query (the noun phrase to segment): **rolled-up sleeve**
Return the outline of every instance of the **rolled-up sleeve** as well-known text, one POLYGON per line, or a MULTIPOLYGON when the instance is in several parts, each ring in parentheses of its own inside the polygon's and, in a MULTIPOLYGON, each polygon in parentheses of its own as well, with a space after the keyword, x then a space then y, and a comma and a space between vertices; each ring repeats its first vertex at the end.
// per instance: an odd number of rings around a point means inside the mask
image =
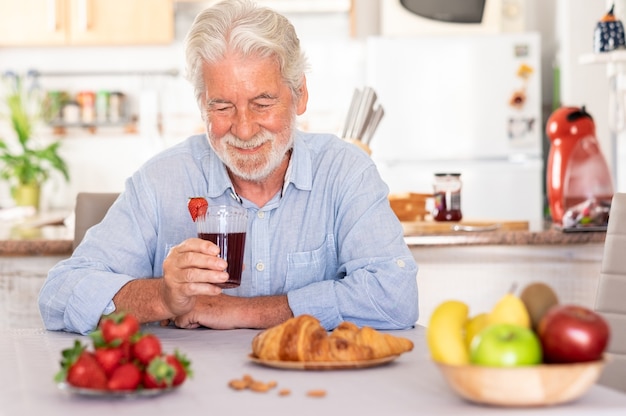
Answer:
MULTIPOLYGON (((318 172, 327 171, 332 180, 324 180, 326 187, 326 199, 319 203, 319 211, 326 214, 321 218, 317 217, 317 228, 326 227, 327 236, 331 234, 335 241, 336 256, 328 255, 327 259, 335 258, 336 264, 335 275, 330 278, 291 290, 288 294, 289 305, 295 315, 306 313, 316 316, 327 329, 332 329, 344 320, 381 329, 404 329, 414 326, 418 318, 418 295, 417 278, 418 266, 404 239, 402 225, 389 206, 388 189, 371 160, 364 155, 354 154, 348 149, 342 160, 330 164, 327 169, 317 168, 318 172)), ((315 234, 315 227, 302 226, 300 230, 310 230, 315 234)), ((312 195, 308 203, 315 205, 316 198, 312 195)), ((311 236, 300 235, 304 239, 315 239, 311 236)))

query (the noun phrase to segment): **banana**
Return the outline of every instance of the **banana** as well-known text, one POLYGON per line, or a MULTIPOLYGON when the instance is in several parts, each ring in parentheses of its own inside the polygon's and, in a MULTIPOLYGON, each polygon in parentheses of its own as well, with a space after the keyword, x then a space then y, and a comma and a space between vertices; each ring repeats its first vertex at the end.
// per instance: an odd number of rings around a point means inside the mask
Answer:
POLYGON ((469 363, 469 353, 464 340, 464 327, 468 318, 469 308, 465 303, 455 300, 449 300, 443 302, 436 308, 431 316, 426 332, 427 342, 432 359, 437 362, 454 365, 461 365, 469 363))
POLYGON ((465 326, 465 343, 469 351, 472 339, 486 327, 489 323, 489 314, 485 312, 477 315, 473 317, 469 318, 465 326))

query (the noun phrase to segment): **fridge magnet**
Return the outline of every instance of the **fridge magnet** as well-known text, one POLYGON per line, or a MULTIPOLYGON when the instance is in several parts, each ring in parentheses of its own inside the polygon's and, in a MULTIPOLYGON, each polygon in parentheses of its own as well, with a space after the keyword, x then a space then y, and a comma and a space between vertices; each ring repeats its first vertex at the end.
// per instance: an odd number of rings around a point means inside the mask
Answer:
POLYGON ((514 91, 509 101, 509 105, 517 109, 521 109, 524 105, 526 101, 526 95, 525 90, 516 90, 518 91, 514 91))
POLYGON ((517 143, 533 134, 536 121, 534 117, 511 117, 508 119, 507 134, 509 139, 513 142, 517 143))
POLYGON ((531 75, 534 71, 532 67, 526 64, 521 64, 516 72, 516 76, 521 79, 522 83, 522 87, 519 89, 514 91, 511 96, 509 100, 509 105, 514 108, 519 110, 523 108, 526 102, 526 86, 527 82, 531 75))

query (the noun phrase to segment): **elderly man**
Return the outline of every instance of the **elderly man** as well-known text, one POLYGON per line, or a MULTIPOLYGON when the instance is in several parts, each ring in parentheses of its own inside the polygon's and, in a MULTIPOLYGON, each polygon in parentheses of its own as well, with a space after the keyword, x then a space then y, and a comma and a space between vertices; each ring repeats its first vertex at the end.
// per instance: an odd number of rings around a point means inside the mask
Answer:
POLYGON ((331 134, 304 133, 295 129, 296 117, 306 110, 308 95, 305 74, 307 63, 293 26, 283 15, 247 2, 227 0, 206 9, 197 16, 186 38, 187 75, 193 86, 207 133, 193 136, 153 157, 127 180, 125 189, 101 223, 91 228, 73 254, 50 271, 39 298, 40 311, 47 329, 87 333, 94 329, 102 315, 118 310, 132 313, 142 322, 169 321, 182 328, 208 327, 218 329, 271 327, 301 313, 315 316, 329 330, 344 320, 381 329, 399 329, 413 326, 418 319, 417 266, 403 239, 402 227, 388 204, 388 189, 370 158, 361 150, 331 134), (196 228, 186 208, 189 197, 204 196, 210 205, 238 205, 246 209, 249 217, 241 287, 223 290, 214 284, 227 280, 226 262, 218 257, 218 246, 196 237, 196 228))

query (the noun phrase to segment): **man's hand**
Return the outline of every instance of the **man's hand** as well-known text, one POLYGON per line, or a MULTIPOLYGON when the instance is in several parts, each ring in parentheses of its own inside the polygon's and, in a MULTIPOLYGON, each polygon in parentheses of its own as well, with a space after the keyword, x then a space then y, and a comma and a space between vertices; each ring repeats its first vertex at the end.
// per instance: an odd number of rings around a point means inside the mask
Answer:
POLYGON ((219 248, 211 242, 197 238, 191 238, 172 248, 163 262, 163 276, 160 294, 165 307, 175 316, 182 315, 191 311, 196 301, 196 296, 202 295, 211 296, 220 295, 221 289, 213 283, 220 283, 228 280, 228 274, 224 271, 227 265, 226 261, 218 257, 219 248))
POLYGON ((289 307, 286 295, 255 297, 249 298, 229 296, 224 294, 214 296, 197 296, 193 309, 188 313, 177 316, 174 320, 175 325, 182 328, 196 328, 202 326, 215 329, 231 329, 244 328, 263 329, 279 324, 292 317, 293 313, 289 307))

